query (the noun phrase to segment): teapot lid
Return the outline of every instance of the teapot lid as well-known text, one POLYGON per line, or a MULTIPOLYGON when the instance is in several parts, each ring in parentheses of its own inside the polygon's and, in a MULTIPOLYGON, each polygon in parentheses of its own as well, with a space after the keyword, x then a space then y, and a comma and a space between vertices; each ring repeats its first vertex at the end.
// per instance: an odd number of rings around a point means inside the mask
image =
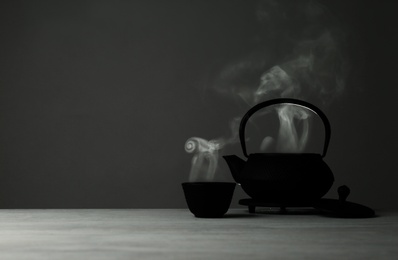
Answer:
POLYGON ((339 199, 321 199, 313 206, 317 209, 321 211, 321 213, 327 216, 345 218, 369 218, 375 216, 375 212, 370 208, 366 206, 359 204, 351 202, 347 202, 346 199, 350 193, 350 189, 344 185, 338 188, 339 199))

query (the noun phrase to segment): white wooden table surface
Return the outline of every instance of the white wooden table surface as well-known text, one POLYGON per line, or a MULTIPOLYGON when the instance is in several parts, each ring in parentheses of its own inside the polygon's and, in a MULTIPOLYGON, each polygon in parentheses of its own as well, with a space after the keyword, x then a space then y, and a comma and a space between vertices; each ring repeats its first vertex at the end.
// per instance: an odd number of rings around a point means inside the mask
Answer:
POLYGON ((197 219, 186 209, 99 209, 53 210, 2 210, 0 212, 0 259, 130 259, 340 259, 398 259, 398 212, 380 212, 379 217, 368 219, 345 219, 329 218, 311 214, 295 215, 265 214, 249 214, 246 209, 231 209, 223 219, 197 219))

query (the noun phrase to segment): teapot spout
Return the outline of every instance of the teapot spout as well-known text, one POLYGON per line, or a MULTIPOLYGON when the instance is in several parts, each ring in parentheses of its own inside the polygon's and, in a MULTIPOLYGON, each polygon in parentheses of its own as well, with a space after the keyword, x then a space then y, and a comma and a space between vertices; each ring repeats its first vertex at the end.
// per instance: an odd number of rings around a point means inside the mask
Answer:
POLYGON ((237 183, 240 183, 241 178, 240 177, 243 170, 244 166, 246 162, 242 159, 235 155, 226 155, 228 156, 223 156, 229 167, 232 175, 234 179, 237 183))

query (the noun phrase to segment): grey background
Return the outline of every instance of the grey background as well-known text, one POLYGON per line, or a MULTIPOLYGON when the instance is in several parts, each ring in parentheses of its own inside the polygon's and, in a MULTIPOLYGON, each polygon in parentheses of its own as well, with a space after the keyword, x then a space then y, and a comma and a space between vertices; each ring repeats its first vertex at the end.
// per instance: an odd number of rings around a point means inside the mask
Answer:
MULTIPOLYGON (((231 100, 216 93, 211 87, 215 79, 225 66, 253 52, 257 33, 265 28, 258 25, 255 14, 258 5, 257 1, 91 1, 1 1, 0 8, 0 208, 49 208, 186 207, 180 184, 187 180, 192 156, 184 151, 184 143, 189 137, 198 136, 208 139, 228 135, 228 122, 233 116, 242 115, 248 107, 239 107, 231 100)), ((351 189, 350 200, 376 208, 398 208, 397 110, 397 5, 395 1, 318 1, 327 6, 338 18, 348 36, 348 58, 352 64, 344 94, 327 107, 322 107, 332 123, 332 138, 326 161, 334 172, 336 181, 327 197, 336 197, 336 187, 346 183, 351 189)), ((218 180, 232 180, 221 160, 218 180)), ((234 198, 234 205, 245 196, 238 186, 234 198)), ((239 145, 235 145, 222 152, 241 154, 239 145)))

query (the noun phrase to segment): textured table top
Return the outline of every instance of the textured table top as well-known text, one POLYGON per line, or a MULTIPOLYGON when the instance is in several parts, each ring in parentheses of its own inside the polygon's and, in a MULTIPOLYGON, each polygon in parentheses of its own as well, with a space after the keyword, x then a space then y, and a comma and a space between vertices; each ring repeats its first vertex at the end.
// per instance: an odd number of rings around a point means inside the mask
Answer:
POLYGON ((378 217, 367 219, 346 219, 330 218, 312 214, 273 214, 262 212, 250 215, 246 209, 230 209, 223 219, 197 219, 186 209, 83 209, 79 210, 0 210, 0 259, 305 259, 337 259, 341 257, 345 259, 398 259, 398 212, 381 212, 378 217))

